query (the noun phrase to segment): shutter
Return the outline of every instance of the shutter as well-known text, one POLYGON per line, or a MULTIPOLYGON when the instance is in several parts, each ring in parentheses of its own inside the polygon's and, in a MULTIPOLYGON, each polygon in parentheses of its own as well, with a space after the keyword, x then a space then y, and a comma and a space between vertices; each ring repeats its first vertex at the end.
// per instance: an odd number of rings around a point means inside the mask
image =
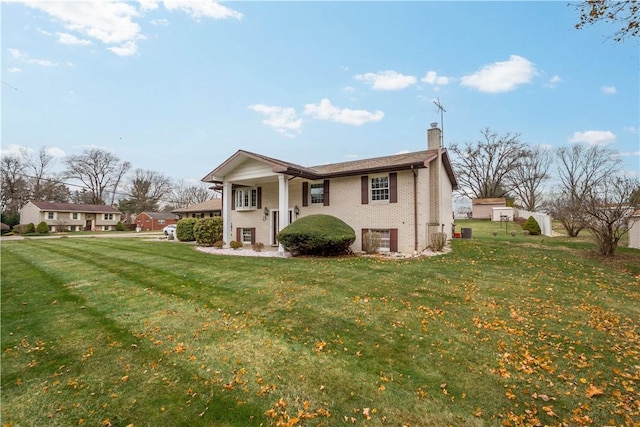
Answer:
POLYGON ((323 194, 324 206, 329 206, 329 180, 327 179, 328 180, 324 180, 323 184, 324 184, 323 194))
POLYGON ((369 195, 368 194, 368 176, 362 176, 361 179, 361 204, 368 204, 369 195))
POLYGON ((307 207, 309 203, 309 183, 307 182, 303 182, 302 185, 302 205, 303 207, 307 207))
POLYGON ((251 243, 252 245, 256 243, 256 228, 251 228, 251 243))
POLYGON ((241 241, 241 228, 236 228, 236 241, 241 241))
POLYGON ((397 203, 397 173, 394 172, 389 174, 389 183, 390 197, 389 202, 392 203, 397 203))
POLYGON ((261 209, 262 207, 262 189, 261 187, 257 187, 257 209, 261 209))
POLYGON ((231 192, 231 199, 229 202, 231 205, 231 210, 235 210, 235 206, 236 192, 237 191, 233 190, 231 192))
POLYGON ((365 250, 365 236, 369 229, 362 228, 361 239, 361 243, 363 253, 365 250))
POLYGON ((389 230, 390 238, 390 251, 393 252, 398 252, 398 230, 397 228, 395 229, 391 229, 389 230))

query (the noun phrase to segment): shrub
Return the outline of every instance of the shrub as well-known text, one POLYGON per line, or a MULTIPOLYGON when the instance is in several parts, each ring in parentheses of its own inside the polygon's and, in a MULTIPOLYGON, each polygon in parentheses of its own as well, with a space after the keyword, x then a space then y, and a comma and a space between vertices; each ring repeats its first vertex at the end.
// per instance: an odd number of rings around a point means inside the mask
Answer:
POLYGON ((530 216, 525 222, 523 226, 522 225, 523 230, 528 231, 530 235, 540 235, 541 233, 541 229, 539 224, 533 216, 530 216))
POLYGON ((125 227, 121 220, 117 222, 116 227, 115 226, 116 231, 125 231, 125 227))
POLYGON ((285 249, 293 255, 304 255, 335 256, 350 253, 351 251, 350 247, 355 240, 355 233, 353 229, 341 220, 332 216, 318 214, 306 216, 297 220, 282 230, 278 234, 278 239, 285 249))
POLYGON ((373 254, 378 253, 380 247, 381 237, 380 233, 372 231, 369 231, 364 234, 363 239, 363 245, 365 253, 369 254, 373 254))
POLYGON ((176 228, 176 236, 178 240, 183 241, 195 241, 194 231, 194 227, 198 220, 194 218, 187 218, 178 221, 176 228))
POLYGON ((42 234, 46 234, 49 232, 49 228, 48 224, 44 221, 41 221, 36 228, 35 232, 42 234))
POLYGON ((442 251, 444 247, 446 244, 447 238, 447 234, 442 232, 439 232, 431 234, 431 249, 434 251, 438 252, 442 251))
POLYGON ((223 218, 219 216, 217 217, 212 217, 198 220, 193 227, 193 234, 197 245, 202 246, 213 246, 214 243, 222 240, 223 228, 223 218))
POLYGON ((243 243, 242 242, 233 240, 233 241, 230 242, 230 247, 235 250, 239 249, 243 247, 243 243))
POLYGON ((29 223, 24 226, 23 233, 26 234, 30 233, 34 233, 36 232, 36 228, 34 223, 29 223))
POLYGON ((219 241, 214 242, 212 246, 215 248, 220 249, 224 247, 225 242, 221 240, 217 240, 219 241))
POLYGON ((257 252, 261 252, 264 247, 264 243, 260 242, 255 242, 257 243, 252 244, 252 249, 257 252))

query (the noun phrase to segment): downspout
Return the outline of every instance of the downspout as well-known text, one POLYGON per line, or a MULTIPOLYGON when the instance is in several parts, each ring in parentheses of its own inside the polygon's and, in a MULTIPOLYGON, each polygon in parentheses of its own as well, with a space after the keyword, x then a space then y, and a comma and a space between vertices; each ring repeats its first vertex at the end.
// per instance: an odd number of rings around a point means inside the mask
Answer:
POLYGON ((413 197, 414 219, 414 252, 418 253, 417 252, 418 248, 418 218, 417 195, 417 171, 415 170, 413 165, 411 165, 411 169, 413 174, 413 197))

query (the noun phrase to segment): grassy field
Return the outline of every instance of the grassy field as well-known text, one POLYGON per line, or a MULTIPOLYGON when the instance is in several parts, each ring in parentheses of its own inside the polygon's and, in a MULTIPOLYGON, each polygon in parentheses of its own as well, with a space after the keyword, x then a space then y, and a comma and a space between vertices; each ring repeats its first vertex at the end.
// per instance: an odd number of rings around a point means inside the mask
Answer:
POLYGON ((388 426, 597 425, 638 426, 640 410, 640 251, 620 248, 613 259, 599 258, 588 240, 512 235, 493 222, 458 221, 458 226, 473 228, 473 239, 454 239, 451 252, 435 257, 391 261, 376 257, 286 259, 211 255, 195 251, 193 245, 156 239, 124 238, 66 238, 1 242, 2 426, 300 426, 339 425, 388 426))

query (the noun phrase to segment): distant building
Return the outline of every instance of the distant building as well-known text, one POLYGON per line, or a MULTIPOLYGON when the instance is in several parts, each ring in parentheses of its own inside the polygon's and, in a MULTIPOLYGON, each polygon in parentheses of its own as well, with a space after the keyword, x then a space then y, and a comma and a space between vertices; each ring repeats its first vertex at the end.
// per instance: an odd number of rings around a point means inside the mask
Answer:
POLYGON ((169 224, 176 224, 178 220, 177 215, 169 212, 142 212, 135 217, 136 230, 141 231, 159 231, 169 224))
POLYGON ((39 223, 44 221, 52 232, 61 231, 111 231, 116 229, 116 225, 121 219, 122 214, 115 207, 104 205, 80 204, 37 201, 30 201, 20 211, 20 224, 27 224, 32 223, 37 226, 39 223))
POLYGON ((493 213, 493 208, 497 208, 506 207, 506 198, 478 198, 476 199, 472 199, 472 217, 475 219, 487 219, 491 220, 493 213))
POLYGON ((172 210, 172 213, 176 214, 180 219, 191 218, 205 218, 218 216, 222 216, 222 199, 218 198, 217 199, 213 199, 200 203, 185 207, 172 210))

